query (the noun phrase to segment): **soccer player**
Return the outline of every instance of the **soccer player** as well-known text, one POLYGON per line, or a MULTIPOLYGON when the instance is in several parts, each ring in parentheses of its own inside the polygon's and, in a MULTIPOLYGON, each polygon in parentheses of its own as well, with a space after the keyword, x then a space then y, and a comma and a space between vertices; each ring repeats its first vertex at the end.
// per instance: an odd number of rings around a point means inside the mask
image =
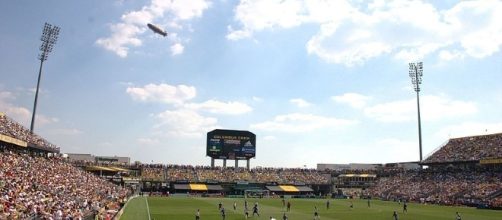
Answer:
POLYGON ((394 211, 393 216, 394 220, 398 220, 398 215, 396 211, 394 211))
POLYGON ((218 205, 218 209, 221 210, 222 209, 222 205, 221 200, 218 205))
POLYGON ((248 208, 248 203, 246 199, 244 202, 244 207, 246 211, 248 208))
POLYGON ((370 199, 368 197, 367 204, 367 205, 369 209, 371 205, 370 204, 370 199))
POLYGON ((283 213, 283 215, 282 219, 284 220, 288 220, 288 218, 286 214, 287 213, 283 213))
POLYGON ((405 200, 403 203, 403 213, 405 213, 406 212, 407 214, 407 204, 405 200))
POLYGON ((314 220, 319 220, 320 218, 317 207, 315 205, 314 212, 314 220))
POLYGON ((330 207, 330 203, 329 198, 326 203, 326 208, 329 209, 330 207))
POLYGON ((291 204, 289 200, 287 203, 287 211, 289 212, 291 208, 291 204))
POLYGON ((222 207, 220 211, 222 216, 222 220, 225 220, 226 214, 225 213, 225 209, 222 207))
POLYGON ((236 211, 236 209, 237 203, 235 201, 233 204, 233 210, 236 211))
POLYGON ((200 220, 200 211, 198 208, 195 216, 195 220, 200 220))
POLYGON ((248 219, 249 215, 249 214, 247 206, 245 208, 245 219, 248 219))
POLYGON ((353 207, 353 202, 351 200, 350 204, 350 208, 353 209, 354 205, 353 207))
POLYGON ((260 216, 258 212, 258 203, 255 203, 254 207, 253 208, 253 218, 255 214, 259 216, 260 216))
POLYGON ((456 213, 456 220, 461 220, 461 216, 460 215, 457 211, 456 213))

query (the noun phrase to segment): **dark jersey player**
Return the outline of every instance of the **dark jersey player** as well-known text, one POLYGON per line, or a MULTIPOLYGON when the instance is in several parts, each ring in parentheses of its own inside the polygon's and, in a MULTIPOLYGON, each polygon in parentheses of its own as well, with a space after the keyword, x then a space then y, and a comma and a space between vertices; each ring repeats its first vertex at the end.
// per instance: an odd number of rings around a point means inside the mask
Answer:
POLYGON ((404 201, 403 206, 403 213, 407 213, 408 209, 407 211, 407 203, 408 202, 404 201))
POLYGON ((457 211, 456 213, 456 218, 454 219, 459 220, 461 220, 461 217, 459 213, 457 211))
POLYGON ((314 220, 319 220, 320 218, 317 207, 315 205, 314 212, 314 220))
POLYGON ((398 215, 396 211, 394 211, 393 215, 393 219, 396 220, 398 220, 398 215))
POLYGON ((256 202, 255 205, 253 207, 253 217, 256 213, 256 215, 260 216, 258 210, 258 205, 256 202))
POLYGON ((225 220, 226 216, 225 209, 223 208, 221 208, 220 213, 221 211, 222 220, 225 220))

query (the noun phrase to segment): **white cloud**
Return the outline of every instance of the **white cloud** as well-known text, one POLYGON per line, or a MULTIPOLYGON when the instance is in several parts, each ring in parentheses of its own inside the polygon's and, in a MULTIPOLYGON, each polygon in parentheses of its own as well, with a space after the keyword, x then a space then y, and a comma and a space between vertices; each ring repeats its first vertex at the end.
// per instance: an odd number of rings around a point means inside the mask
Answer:
POLYGON ((192 110, 186 109, 179 109, 175 110, 168 110, 158 114, 156 117, 160 122, 155 127, 168 135, 179 137, 200 137, 204 135, 208 131, 212 130, 218 127, 216 118, 209 117, 205 117, 192 110))
POLYGON ((215 100, 209 100, 202 103, 189 103, 184 105, 184 107, 188 109, 204 111, 212 113, 222 114, 235 115, 247 113, 252 111, 252 108, 246 104, 245 103, 235 102, 229 101, 231 102, 223 102, 215 100))
MULTIPOLYGON (((430 95, 421 97, 421 115, 423 120, 434 121, 446 118, 452 118, 470 115, 477 112, 477 108, 476 104, 472 102, 453 100, 443 96, 437 96, 430 95)), ((416 99, 411 99, 407 100, 395 101, 371 106, 364 109, 364 113, 369 117, 379 121, 388 122, 400 122, 416 120, 417 112, 416 99)))
POLYGON ((252 124, 250 127, 254 129, 266 131, 287 132, 297 133, 298 132, 307 132, 319 129, 330 128, 341 128, 356 124, 358 122, 356 121, 344 119, 340 119, 332 117, 320 116, 311 114, 291 113, 293 114, 279 115, 272 120, 260 123, 252 124))
POLYGON ((436 134, 436 136, 445 140, 452 138, 479 135, 498 133, 502 133, 502 122, 496 123, 497 122, 492 123, 470 122, 465 122, 460 124, 454 125, 446 126, 440 129, 436 134))
POLYGON ((252 97, 253 101, 258 102, 262 102, 263 100, 263 98, 254 96, 252 97))
POLYGON ((419 151, 417 142, 409 141, 404 141, 399 139, 393 138, 385 138, 376 141, 375 146, 371 148, 373 152, 374 153, 368 152, 368 155, 378 155, 379 160, 392 161, 397 162, 401 162, 418 161, 419 159, 418 153, 419 151))
POLYGON ((170 47, 171 51, 171 55, 174 56, 178 55, 183 53, 184 49, 184 46, 182 44, 178 43, 175 44, 170 47))
POLYGON ((294 98, 296 99, 289 99, 290 103, 294 104, 298 107, 302 108, 311 106, 312 104, 308 102, 303 99, 299 98, 294 98))
POLYGON ((227 39, 236 40, 251 36, 253 32, 269 29, 276 27, 288 28, 300 25, 301 23, 302 12, 304 7, 303 2, 294 0, 295 1, 269 0, 253 0, 255 1, 242 0, 235 10, 235 19, 241 23, 243 27, 241 30, 235 30, 230 26, 228 26, 228 31, 231 32, 227 35, 227 39))
POLYGON ((439 59, 448 60, 455 58, 467 57, 482 58, 493 54, 499 51, 502 44, 502 9, 502 1, 493 0, 461 1, 449 8, 445 9, 439 9, 429 2, 421 1, 374 1, 365 5, 359 1, 342 0, 338 1, 312 0, 241 0, 235 11, 234 17, 239 27, 229 26, 227 38, 233 40, 252 37, 254 33, 259 31, 291 28, 306 24, 319 26, 319 31, 305 44, 309 54, 313 54, 328 62, 339 63, 350 66, 363 63, 378 56, 389 55, 401 60, 414 61, 440 51, 439 59))
POLYGON ((170 104, 181 104, 188 100, 193 99, 196 95, 196 88, 192 86, 181 85, 175 86, 170 85, 166 84, 148 84, 143 87, 129 87, 125 90, 134 100, 146 102, 158 102, 170 104))
POLYGON ((347 104, 354 108, 358 109, 364 107, 370 98, 369 96, 365 96, 357 93, 346 93, 340 96, 332 96, 331 99, 336 102, 338 103, 347 104))
POLYGON ((448 61, 458 59, 463 59, 465 56, 465 54, 459 51, 455 51, 441 50, 438 55, 440 59, 444 61, 448 61))
MULTIPOLYGON (((6 91, 0 91, 0 112, 4 113, 9 117, 13 119, 17 122, 25 126, 29 126, 31 122, 32 112, 26 108, 17 106, 13 103, 16 97, 13 93, 6 91)), ((40 127, 48 124, 55 123, 59 121, 59 119, 54 117, 49 117, 42 114, 37 113, 35 121, 35 127, 40 127)), ((29 129, 29 127, 26 128, 29 129)))
MULTIPOLYGON (((126 13, 121 16, 121 22, 110 25, 111 32, 111 36, 104 38, 99 38, 96 42, 96 44, 106 49, 114 52, 121 57, 127 57, 128 53, 130 47, 137 47, 142 45, 142 41, 139 36, 146 31, 146 24, 156 21, 161 18, 168 18, 166 25, 177 27, 177 29, 181 29, 179 22, 184 21, 188 21, 194 18, 201 17, 203 12, 210 7, 211 3, 207 0, 171 0, 167 1, 163 0, 152 0, 150 4, 141 8, 140 10, 132 11, 126 13)), ((171 52, 175 55, 175 51, 179 53, 183 51, 178 42, 174 44, 175 50, 171 52)))
POLYGON ((142 46, 142 41, 136 36, 146 31, 144 29, 132 24, 119 23, 115 24, 109 25, 112 32, 112 36, 108 38, 101 38, 96 41, 96 45, 97 44, 108 50, 115 52, 119 56, 123 58, 127 57, 129 48, 131 46, 142 46))
POLYGON ((137 144, 144 145, 155 145, 161 142, 158 139, 154 138, 138 138, 136 141, 139 143, 137 144))

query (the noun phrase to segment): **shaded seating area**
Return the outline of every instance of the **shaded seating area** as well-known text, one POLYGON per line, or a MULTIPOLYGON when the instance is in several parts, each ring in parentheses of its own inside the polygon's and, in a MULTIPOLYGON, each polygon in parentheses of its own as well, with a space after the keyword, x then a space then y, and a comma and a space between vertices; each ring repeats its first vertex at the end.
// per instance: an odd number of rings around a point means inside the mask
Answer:
POLYGON ((174 185, 173 183, 174 192, 177 193, 183 193, 200 194, 204 194, 202 193, 209 194, 220 194, 223 192, 223 188, 221 185, 215 184, 195 183, 188 183, 184 184, 176 183, 174 185))
POLYGON ((279 185, 275 186, 273 185, 269 185, 271 186, 266 186, 267 189, 276 194, 281 195, 295 195, 311 193, 313 192, 313 189, 307 186, 303 186, 285 185, 279 185))

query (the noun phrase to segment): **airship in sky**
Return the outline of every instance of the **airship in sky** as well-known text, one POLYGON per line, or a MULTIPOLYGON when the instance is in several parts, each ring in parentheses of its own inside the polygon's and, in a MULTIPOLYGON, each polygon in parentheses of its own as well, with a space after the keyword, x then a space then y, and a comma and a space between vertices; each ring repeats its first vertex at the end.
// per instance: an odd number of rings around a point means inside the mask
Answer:
POLYGON ((147 25, 150 29, 156 33, 164 36, 165 37, 167 36, 167 32, 155 25, 150 23, 147 24, 147 25))

